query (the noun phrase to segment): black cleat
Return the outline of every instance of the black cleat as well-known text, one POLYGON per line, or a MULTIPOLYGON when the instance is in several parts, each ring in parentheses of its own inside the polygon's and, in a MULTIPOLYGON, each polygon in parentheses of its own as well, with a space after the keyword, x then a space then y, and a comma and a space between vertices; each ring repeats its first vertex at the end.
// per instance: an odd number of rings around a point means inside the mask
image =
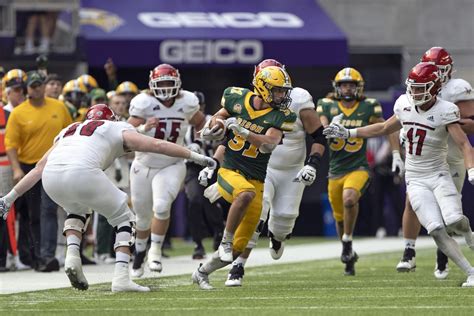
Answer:
POLYGON ((342 241, 343 248, 342 253, 340 258, 343 263, 348 263, 352 261, 355 256, 355 252, 353 252, 352 247, 352 241, 342 241))
POLYGON ((199 260, 204 259, 206 252, 205 254, 205 250, 203 246, 196 246, 194 249, 192 256, 192 259, 197 260, 199 260))
POLYGON ((402 257, 396 268, 398 272, 406 272, 415 271, 416 269, 416 262, 415 258, 416 254, 415 250, 416 249, 407 247, 405 249, 402 257))
POLYGON ((358 256, 356 252, 353 252, 353 254, 352 259, 348 262, 346 264, 344 275, 349 276, 354 276, 355 274, 355 264, 358 260, 359 257, 358 256))
POLYGON ((228 277, 225 283, 225 286, 230 287, 241 286, 244 274, 244 267, 243 265, 239 263, 240 264, 234 264, 232 268, 229 272, 228 277))

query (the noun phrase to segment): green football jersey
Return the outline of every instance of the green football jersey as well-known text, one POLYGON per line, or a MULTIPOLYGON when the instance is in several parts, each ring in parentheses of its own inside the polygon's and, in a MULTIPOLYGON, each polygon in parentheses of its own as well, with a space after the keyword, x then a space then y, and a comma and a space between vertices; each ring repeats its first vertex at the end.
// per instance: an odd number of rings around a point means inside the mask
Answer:
MULTIPOLYGON (((265 134, 268 129, 272 127, 285 131, 291 131, 296 120, 296 114, 288 109, 284 110, 269 108, 261 110, 255 110, 251 104, 253 99, 252 96, 256 96, 251 90, 237 87, 228 87, 224 92, 222 97, 221 104, 232 117, 236 117, 239 124, 254 133, 259 134, 265 134)), ((225 145, 226 147, 224 158, 223 167, 234 170, 238 170, 242 174, 248 179, 264 181, 270 154, 260 152, 257 147, 229 130, 228 140, 225 145)))
MULTIPOLYGON (((355 128, 371 124, 374 120, 382 117, 382 108, 380 104, 376 99, 368 98, 358 102, 353 108, 344 108, 342 104, 337 100, 328 98, 318 99, 317 106, 317 111, 320 116, 326 116, 330 123, 332 118, 343 112, 341 124, 347 128, 355 128)), ((346 139, 334 138, 328 140, 330 152, 329 176, 339 176, 358 169, 368 169, 368 165, 366 155, 366 146, 367 140, 362 138, 352 138, 346 139)))

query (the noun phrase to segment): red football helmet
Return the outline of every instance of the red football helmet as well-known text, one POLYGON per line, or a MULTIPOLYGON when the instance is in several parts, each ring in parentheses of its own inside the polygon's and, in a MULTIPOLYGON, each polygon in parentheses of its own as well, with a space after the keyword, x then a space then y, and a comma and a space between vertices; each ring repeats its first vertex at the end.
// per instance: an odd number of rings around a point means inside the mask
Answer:
POLYGON ((406 80, 407 89, 406 92, 409 100, 413 105, 418 106, 425 104, 438 94, 441 88, 441 82, 438 67, 431 63, 425 62, 421 62, 412 68, 406 80))
POLYGON ((155 97, 161 100, 168 100, 172 98, 177 96, 181 87, 181 82, 180 75, 178 70, 172 66, 168 64, 161 64, 156 67, 150 72, 149 81, 149 86, 155 97), (170 86, 164 86, 157 84, 162 82, 170 82, 173 84, 170 86))
POLYGON ((269 66, 274 66, 279 67, 285 69, 285 65, 274 59, 266 59, 262 61, 257 65, 255 66, 253 75, 254 77, 263 69, 269 66))
POLYGON ((437 66, 440 72, 441 79, 441 83, 444 84, 450 79, 453 69, 453 61, 451 55, 442 47, 432 47, 424 53, 421 59, 422 62, 428 62, 433 64, 437 66))
POLYGON ((90 109, 86 112, 86 116, 85 116, 87 120, 104 120, 117 121, 117 117, 113 111, 108 105, 104 104, 96 104, 89 108, 90 109))

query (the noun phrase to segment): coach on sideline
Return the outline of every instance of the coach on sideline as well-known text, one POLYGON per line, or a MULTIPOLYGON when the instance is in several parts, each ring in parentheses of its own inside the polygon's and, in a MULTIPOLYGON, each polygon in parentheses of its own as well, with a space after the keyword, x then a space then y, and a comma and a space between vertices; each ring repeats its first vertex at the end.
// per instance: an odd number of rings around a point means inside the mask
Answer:
MULTIPOLYGON (((6 128, 5 143, 7 154, 12 166, 14 182, 18 182, 24 175, 34 168, 36 164, 52 145, 55 137, 62 129, 71 124, 72 120, 65 105, 59 101, 45 96, 45 77, 36 71, 30 71, 27 75, 27 89, 28 99, 16 107, 10 115, 6 128)), ((57 240, 57 206, 47 195, 42 188, 42 184, 39 182, 17 202, 17 211, 20 215, 20 220, 29 222, 29 237, 27 242, 30 248, 31 266, 37 271, 46 272, 59 270, 59 265, 55 255, 57 240)))

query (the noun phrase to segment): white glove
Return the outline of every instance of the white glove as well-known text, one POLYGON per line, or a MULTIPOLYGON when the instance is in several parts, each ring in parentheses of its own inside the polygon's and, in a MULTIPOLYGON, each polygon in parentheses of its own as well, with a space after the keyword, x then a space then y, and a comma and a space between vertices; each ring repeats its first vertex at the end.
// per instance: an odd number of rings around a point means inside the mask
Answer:
POLYGON ((468 180, 473 186, 474 184, 474 168, 470 168, 469 170, 468 168, 468 180))
MULTIPOLYGON (((222 140, 224 137, 226 133, 226 128, 222 128, 221 129, 219 125, 216 125, 211 128, 209 127, 210 123, 211 120, 208 120, 205 124, 203 128, 199 133, 201 134, 202 139, 209 141, 218 140, 222 140)), ((217 120, 223 122, 225 127, 226 126, 225 122, 221 119, 217 119, 217 120)))
POLYGON ((250 131, 238 124, 237 119, 234 117, 230 117, 232 118, 227 119, 225 123, 225 125, 227 129, 231 129, 234 133, 235 134, 245 139, 247 139, 250 133, 250 131))
POLYGON ((214 169, 217 167, 217 163, 216 162, 213 158, 205 156, 206 155, 199 154, 192 151, 191 152, 191 156, 190 154, 189 160, 194 162, 202 166, 209 167, 210 169, 214 169))
POLYGON ((332 123, 329 125, 323 130, 323 135, 325 135, 327 139, 332 138, 341 138, 346 139, 350 137, 350 133, 348 129, 338 123, 332 123))
POLYGON ((392 172, 394 173, 398 173, 398 175, 401 176, 404 174, 405 170, 404 163, 402 159, 398 150, 393 150, 392 153, 392 172), (398 172, 397 171, 398 168, 398 172))
POLYGON ((200 145, 196 143, 192 143, 188 145, 187 144, 186 148, 193 152, 201 154, 203 154, 203 153, 202 149, 200 145))
POLYGON ((207 167, 201 170, 198 176, 198 180, 199 184, 203 186, 207 186, 208 184, 208 179, 209 181, 212 177, 215 171, 215 168, 211 168, 207 167))
POLYGON ((316 169, 313 167, 309 165, 305 165, 298 173, 296 176, 293 180, 293 182, 301 182, 306 186, 310 186, 315 181, 316 177, 316 169))
POLYGON ((10 211, 11 204, 6 203, 4 197, 0 198, 0 216, 3 217, 4 220, 6 220, 8 215, 9 209, 10 211))
POLYGON ((218 200, 221 196, 221 195, 218 190, 218 186, 217 182, 216 182, 204 190, 204 196, 209 199, 209 200, 211 204, 218 200))

